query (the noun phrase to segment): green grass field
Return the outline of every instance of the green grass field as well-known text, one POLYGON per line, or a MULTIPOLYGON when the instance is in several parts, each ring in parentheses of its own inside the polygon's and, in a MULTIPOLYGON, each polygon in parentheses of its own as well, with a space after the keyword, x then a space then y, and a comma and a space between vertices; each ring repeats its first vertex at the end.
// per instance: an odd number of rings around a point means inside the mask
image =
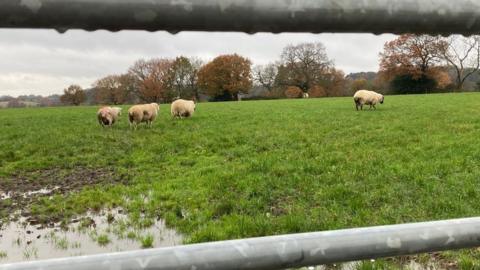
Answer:
MULTIPOLYGON (((14 181, 12 175, 27 173, 32 176, 46 169, 57 168, 66 173, 75 173, 76 168, 89 169, 106 168, 129 178, 127 184, 88 185, 79 191, 36 201, 28 206, 32 215, 42 220, 67 220, 88 210, 121 206, 130 216, 130 226, 149 226, 153 219, 161 217, 171 226, 187 236, 187 243, 268 235, 474 216, 480 216, 480 93, 454 94, 387 96, 383 105, 378 105, 376 111, 355 111, 352 98, 334 98, 218 103, 199 103, 193 119, 171 120, 168 105, 160 105, 161 114, 151 129, 142 126, 136 131, 130 130, 125 113, 117 125, 110 129, 102 129, 96 121, 96 107, 79 107, 4 109, 0 111, 0 176, 3 181, 14 181)), ((453 256, 475 260, 480 256, 476 251, 466 251, 453 256)), ((50 183, 61 185, 62 177, 52 177, 50 183)))

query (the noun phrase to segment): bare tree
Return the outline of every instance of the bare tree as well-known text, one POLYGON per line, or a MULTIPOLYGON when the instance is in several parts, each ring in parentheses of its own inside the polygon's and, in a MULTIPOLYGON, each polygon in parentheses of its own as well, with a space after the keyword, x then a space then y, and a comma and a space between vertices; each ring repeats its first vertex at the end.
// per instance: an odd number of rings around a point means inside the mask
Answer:
POLYGON ((188 58, 181 56, 175 59, 170 69, 170 81, 169 86, 170 84, 171 89, 176 97, 185 98, 189 99, 194 98, 199 99, 198 86, 197 88, 198 72, 202 64, 201 60, 194 58, 188 58))
POLYGON ((305 94, 312 87, 321 83, 325 75, 333 65, 332 61, 328 59, 327 53, 323 44, 319 42, 314 43, 303 43, 296 45, 290 45, 284 48, 281 57, 281 62, 287 72, 285 77, 287 86, 288 85, 298 86, 305 94))
POLYGON ((119 104, 122 102, 118 100, 116 93, 117 94, 120 87, 118 79, 119 76, 115 75, 110 75, 97 80, 94 84, 94 88, 96 89, 95 94, 95 102, 102 104, 119 104))
POLYGON ((480 69, 480 36, 474 36, 466 37, 458 35, 454 35, 448 38, 448 43, 446 47, 443 51, 443 56, 446 62, 454 68, 456 74, 455 78, 457 90, 462 90, 465 82, 467 78, 476 72, 480 69))
POLYGON ((86 95, 84 90, 78 85, 70 85, 68 88, 64 89, 64 93, 60 98, 61 102, 65 104, 78 106, 86 100, 86 95))
POLYGON ((110 75, 102 78, 98 80, 94 83, 94 88, 96 89, 95 98, 96 102, 102 104, 122 104, 126 102, 133 101, 132 94, 134 90, 134 81, 132 76, 128 74, 124 74, 120 75, 110 75))
POLYGON ((253 74, 254 80, 270 92, 274 87, 276 77, 278 72, 278 68, 276 64, 271 63, 266 65, 261 65, 255 66, 253 70, 253 74))
POLYGON ((194 76, 191 76, 190 79, 189 86, 191 90, 192 90, 194 94, 196 99, 199 100, 199 95, 200 89, 198 85, 198 73, 204 64, 203 60, 197 57, 190 57, 189 59, 190 63, 193 68, 193 70, 194 76))

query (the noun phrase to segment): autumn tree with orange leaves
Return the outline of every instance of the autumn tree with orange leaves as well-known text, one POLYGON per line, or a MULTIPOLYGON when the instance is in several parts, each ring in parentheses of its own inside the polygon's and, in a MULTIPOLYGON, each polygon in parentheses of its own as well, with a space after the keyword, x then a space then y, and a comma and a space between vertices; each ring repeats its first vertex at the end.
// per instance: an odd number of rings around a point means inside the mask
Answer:
POLYGON ((327 96, 325 88, 321 87, 323 86, 316 85, 309 89, 308 94, 310 98, 316 98, 323 97, 327 96))
POLYGON ((406 92, 426 92, 437 87, 438 83, 435 79, 443 70, 440 66, 443 60, 443 53, 448 44, 441 36, 405 34, 392 41, 388 42, 384 45, 384 50, 380 55, 380 75, 385 80, 390 82, 392 87, 396 90, 406 92))
POLYGON ((202 67, 198 73, 198 82, 199 86, 206 95, 213 97, 214 100, 238 100, 238 95, 241 93, 248 93, 252 87, 251 60, 235 54, 232 55, 222 55, 217 57, 213 60, 202 67))
POLYGON ((301 98, 303 94, 303 92, 299 87, 295 86, 289 86, 285 91, 285 93, 284 93, 287 98, 301 98))
POLYGON ((319 85, 323 87, 325 91, 326 96, 332 97, 339 96, 344 96, 349 93, 347 89, 347 83, 344 72, 338 69, 332 67, 326 70, 328 71, 323 75, 323 81, 322 79, 319 85))
POLYGON ((173 61, 166 59, 153 59, 149 60, 139 60, 130 68, 128 73, 132 76, 135 82, 135 90, 139 98, 145 102, 169 102, 174 98, 175 94, 171 91, 169 91, 171 88, 170 83, 171 83, 169 74, 173 61))

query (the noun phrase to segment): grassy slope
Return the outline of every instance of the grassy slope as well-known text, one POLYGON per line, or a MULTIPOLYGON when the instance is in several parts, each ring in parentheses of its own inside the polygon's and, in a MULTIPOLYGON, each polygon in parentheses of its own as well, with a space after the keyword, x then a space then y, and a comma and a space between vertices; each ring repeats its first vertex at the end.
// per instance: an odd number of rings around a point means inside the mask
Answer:
POLYGON ((149 218, 161 216, 195 242, 254 236, 460 217, 479 215, 480 151, 478 131, 480 127, 480 94, 445 94, 422 96, 389 96, 377 111, 356 112, 351 98, 212 103, 199 104, 194 118, 174 122, 168 115, 168 106, 162 104, 160 117, 153 129, 129 130, 125 114, 119 124, 112 129, 101 129, 95 121, 95 107, 61 108, 34 108, 2 110, 0 116, 0 174, 6 175, 19 171, 53 167, 108 166, 123 171, 130 170, 134 175, 134 183, 126 186, 88 188, 67 198, 55 197, 31 208, 36 215, 69 215, 104 206, 121 205, 129 211, 133 224, 149 225, 149 218))

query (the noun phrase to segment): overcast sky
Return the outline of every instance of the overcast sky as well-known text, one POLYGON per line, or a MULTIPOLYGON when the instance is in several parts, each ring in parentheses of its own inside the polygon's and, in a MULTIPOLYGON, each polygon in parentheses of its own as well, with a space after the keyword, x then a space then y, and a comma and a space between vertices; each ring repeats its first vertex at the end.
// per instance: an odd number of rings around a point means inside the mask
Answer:
POLYGON ((166 57, 174 57, 180 55, 199 57, 207 61, 220 54, 236 53, 251 59, 254 64, 263 64, 278 60, 283 47, 289 44, 320 41, 325 45, 328 54, 338 68, 346 73, 364 71, 376 71, 378 67, 378 55, 386 41, 393 39, 394 35, 348 34, 276 34, 263 33, 252 35, 240 33, 223 33, 183 32, 173 35, 166 32, 124 31, 113 33, 106 31, 87 32, 73 29, 61 35, 53 30, 15 30, 5 29, 0 31, 0 95, 8 95, 37 94, 44 95, 60 93, 70 84, 79 84, 85 88, 90 87, 95 80, 109 74, 117 74, 125 72, 134 61, 141 58, 166 57))

